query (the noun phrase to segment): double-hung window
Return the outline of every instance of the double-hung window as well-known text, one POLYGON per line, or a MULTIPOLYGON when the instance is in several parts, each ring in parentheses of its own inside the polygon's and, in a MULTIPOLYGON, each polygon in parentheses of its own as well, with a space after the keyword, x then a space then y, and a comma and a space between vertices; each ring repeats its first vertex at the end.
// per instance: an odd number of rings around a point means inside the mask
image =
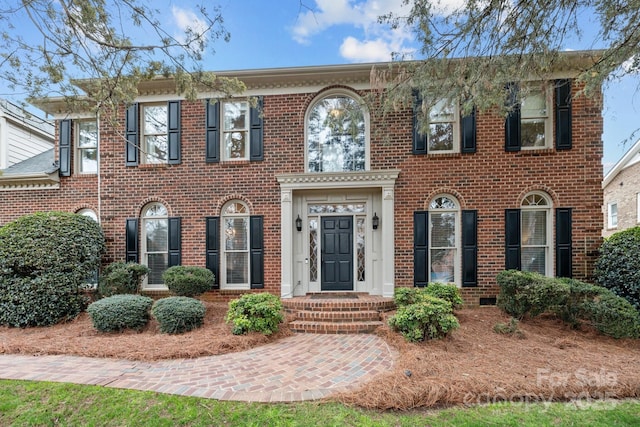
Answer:
POLYGON ((97 122, 93 120, 76 121, 76 169, 78 173, 87 174, 93 174, 97 173, 98 167, 98 137, 97 122))
POLYGON ((142 141, 143 163, 150 164, 166 163, 167 159, 168 142, 167 133, 167 104, 149 105, 142 105, 143 132, 142 141))
POLYGON ((460 132, 459 125, 459 115, 455 105, 445 100, 439 100, 429 111, 429 125, 427 137, 427 142, 428 146, 427 151, 433 153, 444 153, 459 152, 459 147, 460 132))
POLYGON ((223 113, 222 129, 223 139, 223 160, 247 160, 249 157, 249 137, 249 105, 248 101, 227 101, 222 103, 223 113))
POLYGON ((534 149, 551 147, 551 142, 553 134, 552 120, 550 114, 552 102, 551 92, 546 84, 528 84, 521 100, 520 110, 521 114, 521 149, 534 149))
POLYGON ((146 103, 142 104, 134 103, 127 108, 125 119, 125 133, 126 137, 125 152, 126 166, 136 166, 140 164, 171 164, 175 165, 181 163, 181 101, 169 101, 165 103, 146 103))
POLYGON ((607 207, 608 215, 608 228, 617 228, 618 224, 618 207, 617 203, 613 202, 614 203, 608 203, 608 209, 607 207))

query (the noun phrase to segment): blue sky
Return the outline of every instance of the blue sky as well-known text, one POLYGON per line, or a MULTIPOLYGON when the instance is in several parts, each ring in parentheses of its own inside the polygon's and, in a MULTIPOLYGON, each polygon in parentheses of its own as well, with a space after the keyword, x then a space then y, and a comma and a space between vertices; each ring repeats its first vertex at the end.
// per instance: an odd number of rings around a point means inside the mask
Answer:
MULTIPOLYGON (((231 34, 230 42, 219 41, 212 46, 215 50, 215 54, 208 55, 204 67, 209 70, 229 70, 387 61, 391 59, 391 52, 408 52, 415 46, 414 35, 403 29, 393 31, 377 22, 378 16, 393 11, 401 11, 402 0, 208 0, 169 0, 151 2, 154 6, 166 12, 162 18, 167 30, 174 28, 176 32, 186 25, 196 26, 197 22, 191 11, 193 4, 219 4, 226 28, 231 34)), ((604 153, 603 164, 606 170, 618 161, 640 135, 631 138, 633 131, 640 127, 640 95, 637 89, 640 85, 640 77, 635 76, 607 84, 604 93, 604 153)), ((586 49, 599 46, 589 37, 594 25, 586 24, 584 30, 584 40, 568 42, 573 44, 564 47, 569 50, 586 49)), ((463 0, 440 0, 439 7, 444 8, 460 5, 463 0)))

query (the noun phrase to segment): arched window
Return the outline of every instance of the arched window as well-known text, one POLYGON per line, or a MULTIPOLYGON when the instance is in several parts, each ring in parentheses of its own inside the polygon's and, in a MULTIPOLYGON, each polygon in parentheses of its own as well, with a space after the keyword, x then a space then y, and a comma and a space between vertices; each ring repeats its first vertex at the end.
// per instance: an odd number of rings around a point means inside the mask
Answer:
POLYGON ((539 192, 535 192, 527 195, 523 200, 521 206, 521 270, 535 272, 545 275, 552 275, 551 268, 550 243, 552 239, 550 234, 552 229, 550 222, 551 220, 551 203, 549 199, 545 194, 539 192))
POLYGON ((439 195, 430 202, 429 209, 429 251, 430 281, 434 282, 455 283, 459 282, 459 274, 460 236, 459 229, 459 206, 456 200, 452 196, 446 195, 439 195))
POLYGON ((342 93, 331 93, 312 104, 307 114, 306 125, 306 148, 307 168, 308 172, 326 172, 363 171, 367 169, 367 150, 368 134, 366 113, 362 103, 352 97, 342 93))
POLYGON ((249 210, 245 203, 238 201, 230 201, 223 207, 222 214, 222 251, 223 251, 221 272, 223 275, 221 282, 226 289, 249 289, 249 273, 250 269, 249 244, 250 240, 249 231, 249 210))
POLYGON ((77 211, 77 214, 88 217, 97 222, 98 222, 98 218, 96 213, 91 209, 87 208, 84 208, 77 211))
POLYGON ((150 270, 146 280, 145 287, 163 287, 164 283, 162 279, 162 274, 168 267, 168 212, 165 206, 155 202, 145 206, 142 212, 142 225, 141 229, 142 235, 141 243, 142 247, 142 264, 146 265, 150 270))

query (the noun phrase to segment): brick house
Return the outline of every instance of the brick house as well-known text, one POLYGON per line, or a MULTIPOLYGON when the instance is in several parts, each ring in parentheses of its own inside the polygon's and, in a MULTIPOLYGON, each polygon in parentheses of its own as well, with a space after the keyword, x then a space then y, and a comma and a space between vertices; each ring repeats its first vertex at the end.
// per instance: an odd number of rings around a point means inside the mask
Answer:
POLYGON ((533 81, 510 85, 514 91, 527 84, 527 95, 506 119, 496 111, 476 112, 463 117, 456 105, 437 104, 430 113, 429 132, 418 132, 411 108, 380 117, 362 101, 371 91, 369 64, 267 69, 217 73, 241 79, 248 86, 244 96, 259 100, 257 109, 245 98, 219 99, 217 93, 201 93, 198 102, 178 98, 172 80, 161 78, 141 84, 136 102, 116 112, 118 125, 77 112, 68 113, 62 100, 46 99, 39 105, 57 119, 57 154, 60 165, 60 189, 4 193, 0 224, 32 211, 54 209, 87 213, 99 218, 107 237, 107 262, 124 259, 146 263, 152 270, 143 287, 148 291, 164 291, 160 273, 174 264, 206 266, 216 273, 216 283, 208 298, 221 299, 257 288, 287 298, 321 292, 357 292, 390 298, 396 286, 424 286, 431 281, 451 281, 460 287, 467 304, 491 304, 497 294, 495 275, 506 268, 538 271, 549 276, 589 277, 601 236, 602 125, 601 98, 572 97, 581 87, 570 77, 589 60, 589 52, 563 53, 571 66, 555 72, 549 81, 533 81))
POLYGON ((634 144, 604 177, 602 185, 604 196, 604 213, 603 236, 607 237, 619 231, 640 225, 640 140, 634 144))

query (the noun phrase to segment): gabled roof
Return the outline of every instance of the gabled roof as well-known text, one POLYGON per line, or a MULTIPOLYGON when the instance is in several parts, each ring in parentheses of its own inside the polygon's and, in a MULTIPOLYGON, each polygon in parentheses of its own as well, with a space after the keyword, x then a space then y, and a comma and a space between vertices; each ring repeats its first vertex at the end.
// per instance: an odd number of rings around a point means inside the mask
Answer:
POLYGON ((606 188, 609 183, 623 170, 635 164, 640 162, 640 140, 638 140, 624 155, 605 176, 602 183, 602 188, 606 188))

